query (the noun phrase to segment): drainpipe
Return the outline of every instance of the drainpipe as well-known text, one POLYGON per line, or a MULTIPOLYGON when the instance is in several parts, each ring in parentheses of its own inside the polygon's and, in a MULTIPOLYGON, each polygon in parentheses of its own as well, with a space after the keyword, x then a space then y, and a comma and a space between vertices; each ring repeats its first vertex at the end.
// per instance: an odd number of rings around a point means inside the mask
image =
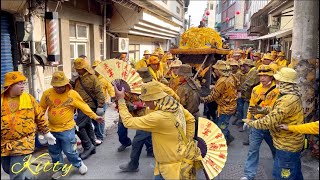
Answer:
POLYGON ((105 61, 107 57, 106 56, 106 29, 107 31, 106 26, 106 5, 107 7, 106 2, 104 2, 104 9, 103 24, 103 54, 104 52, 103 57, 105 61))
POLYGON ((34 30, 34 21, 32 13, 30 13, 30 11, 32 8, 32 0, 30 0, 29 3, 29 21, 31 25, 30 42, 30 56, 31 62, 28 69, 29 71, 28 75, 29 83, 29 93, 34 96, 36 100, 39 100, 38 94, 36 92, 35 88, 36 76, 35 71, 36 73, 35 66, 34 55, 35 51, 34 34, 33 36, 34 30))

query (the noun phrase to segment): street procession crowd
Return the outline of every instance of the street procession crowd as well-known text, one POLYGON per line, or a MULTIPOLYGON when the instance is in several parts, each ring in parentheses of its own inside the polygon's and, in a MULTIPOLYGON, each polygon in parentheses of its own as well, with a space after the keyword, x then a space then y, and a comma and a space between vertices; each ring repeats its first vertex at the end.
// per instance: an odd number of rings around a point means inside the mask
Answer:
MULTIPOLYGON (((304 112, 301 100, 301 93, 297 84, 297 73, 291 66, 285 58, 284 52, 275 51, 263 53, 253 51, 251 47, 247 50, 232 50, 213 65, 211 88, 210 94, 206 96, 201 96, 199 85, 206 73, 210 72, 210 67, 202 67, 196 64, 185 64, 168 52, 164 52, 161 48, 157 48, 152 54, 146 49, 143 58, 133 65, 142 79, 141 95, 128 94, 103 78, 95 69, 101 62, 94 61, 91 68, 85 55, 74 60, 74 67, 75 71, 69 80, 63 71, 57 71, 53 73, 51 83, 52 87, 44 92, 39 103, 31 95, 23 91, 26 78, 22 73, 15 71, 5 74, 4 89, 1 93, 1 161, 3 170, 10 175, 10 179, 25 179, 27 168, 19 171, 19 167, 13 164, 23 162, 27 156, 33 153, 35 146, 35 138, 37 133, 43 134, 48 143, 48 150, 53 163, 59 162, 63 163, 62 151, 66 156, 69 162, 83 175, 87 173, 88 168, 83 161, 96 153, 96 149, 105 139, 104 115, 111 102, 115 102, 119 112, 118 133, 120 145, 116 151, 123 152, 127 147, 132 146, 129 162, 118 167, 123 171, 134 172, 139 170, 139 157, 145 144, 148 157, 154 157, 156 162, 154 173, 155 179, 190 179, 192 172, 186 172, 185 151, 188 147, 184 140, 191 142, 197 135, 197 120, 200 116, 199 105, 204 102, 204 114, 220 128, 229 146, 235 139, 229 131, 229 124, 237 125, 240 131, 247 134, 242 144, 249 147, 244 169, 244 176, 238 179, 254 179, 256 175, 259 161, 259 150, 263 139, 267 143, 273 156, 274 161, 272 174, 274 179, 303 179, 301 168, 300 154, 304 145, 304 134, 319 134, 319 121, 304 124, 304 112), (83 152, 79 154, 76 148, 76 135, 81 141, 83 152), (132 141, 128 136, 128 129, 135 129, 136 133, 132 141), (228 122, 233 115, 237 119, 233 122, 228 122), (198 78, 192 78, 198 70, 198 78)), ((62 170, 53 174, 52 178, 57 179, 64 175, 62 170)), ((126 54, 122 54, 118 59, 126 61, 126 54)))

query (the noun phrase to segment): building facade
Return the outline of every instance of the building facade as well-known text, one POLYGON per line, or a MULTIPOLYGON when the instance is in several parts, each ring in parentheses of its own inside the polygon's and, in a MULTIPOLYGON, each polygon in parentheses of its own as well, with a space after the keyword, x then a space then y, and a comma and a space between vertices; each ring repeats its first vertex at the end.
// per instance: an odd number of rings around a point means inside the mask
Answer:
POLYGON ((171 1, 138 1, 130 0, 126 1, 116 0, 98 1, 100 0, 70 0, 66 1, 54 0, 45 1, 33 0, 18 0, 14 1, 1 1, 1 27, 3 34, 1 37, 2 46, 5 50, 1 52, 1 84, 3 84, 3 75, 7 72, 14 70, 21 70, 28 78, 28 86, 27 90, 31 93, 39 100, 43 91, 50 87, 51 76, 54 71, 63 70, 69 79, 73 70, 73 60, 81 55, 86 55, 90 64, 95 60, 102 60, 117 57, 121 53, 125 52, 129 54, 129 60, 133 59, 138 60, 142 58, 144 50, 154 51, 157 47, 161 47, 165 50, 169 50, 171 43, 177 44, 179 35, 182 33, 184 24, 185 2, 181 0, 171 1), (47 59, 45 9, 50 12, 58 12, 59 47, 60 61, 54 62, 48 62, 47 59))

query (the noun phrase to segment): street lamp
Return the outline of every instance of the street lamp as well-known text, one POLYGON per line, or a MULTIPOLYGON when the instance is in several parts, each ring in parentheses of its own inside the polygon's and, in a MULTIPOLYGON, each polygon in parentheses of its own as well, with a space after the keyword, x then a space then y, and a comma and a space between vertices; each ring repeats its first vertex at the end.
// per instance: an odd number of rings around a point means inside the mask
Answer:
POLYGON ((191 16, 190 14, 189 16, 188 29, 190 28, 190 24, 191 16))

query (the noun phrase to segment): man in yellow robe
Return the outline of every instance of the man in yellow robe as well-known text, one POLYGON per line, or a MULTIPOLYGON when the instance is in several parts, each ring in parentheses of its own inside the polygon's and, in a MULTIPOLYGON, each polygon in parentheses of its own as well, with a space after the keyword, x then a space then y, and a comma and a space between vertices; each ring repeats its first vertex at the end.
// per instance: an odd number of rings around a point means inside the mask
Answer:
POLYGON ((14 72, 9 72, 4 75, 4 89, 1 93, 1 162, 3 170, 9 175, 11 180, 16 179, 26 179, 26 169, 22 169, 23 166, 18 165, 12 166, 15 164, 24 164, 29 155, 33 153, 35 148, 35 140, 37 131, 43 134, 48 141, 48 144, 53 145, 56 143, 56 139, 49 131, 48 122, 41 108, 33 96, 25 92, 24 91, 26 77, 21 72, 13 71, 14 72))
MULTIPOLYGON (((103 118, 96 115, 91 109, 83 100, 77 92, 73 90, 68 80, 65 75, 62 71, 58 71, 53 73, 51 83, 53 87, 45 91, 40 101, 40 105, 43 110, 48 112, 49 127, 53 135, 56 139, 57 143, 53 145, 49 145, 48 149, 53 163, 55 163, 63 159, 62 154, 62 150, 70 163, 75 167, 79 169, 79 173, 83 175, 87 173, 88 168, 84 164, 75 148, 76 146, 75 129, 74 112, 76 108, 80 109, 84 113, 96 121, 103 122, 103 118)), ((57 179, 65 173, 61 169, 52 176, 53 179, 57 179)))
POLYGON ((152 132, 152 141, 154 154, 156 162, 156 166, 154 170, 155 179, 180 179, 180 169, 184 150, 186 146, 174 122, 178 122, 186 135, 187 139, 189 140, 193 139, 194 133, 194 117, 173 98, 158 88, 158 83, 152 81, 152 82, 142 84, 140 99, 149 107, 149 109, 154 111, 146 115, 139 117, 132 117, 127 108, 124 97, 125 97, 124 90, 120 91, 115 87, 115 91, 119 106, 119 112, 124 125, 128 128, 137 129, 152 132))

